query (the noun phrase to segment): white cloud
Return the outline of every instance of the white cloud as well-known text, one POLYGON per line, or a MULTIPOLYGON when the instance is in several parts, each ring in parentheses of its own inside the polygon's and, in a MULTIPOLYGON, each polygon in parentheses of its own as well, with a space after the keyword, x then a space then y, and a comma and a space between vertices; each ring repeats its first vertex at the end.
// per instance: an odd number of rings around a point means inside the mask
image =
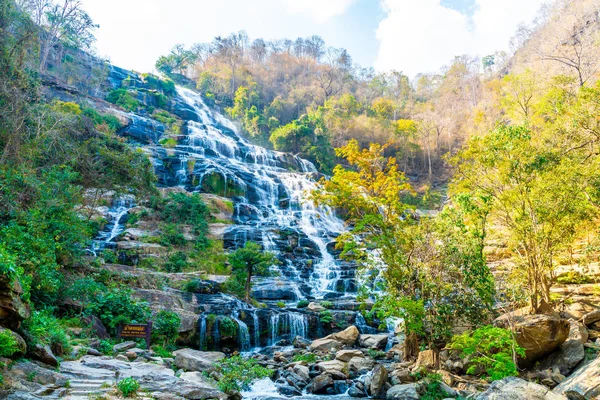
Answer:
POLYGON ((466 54, 484 56, 499 50, 507 50, 509 41, 516 31, 518 23, 531 21, 544 0, 477 0, 477 9, 471 18, 459 12, 441 6, 439 0, 381 0, 387 16, 381 22, 377 31, 377 38, 381 44, 374 66, 379 70, 401 69, 411 77, 420 72, 435 71, 452 60, 455 56, 466 54))
POLYGON ((286 0, 288 10, 292 13, 302 13, 310 15, 317 23, 324 23, 336 16, 343 14, 356 0, 286 0))

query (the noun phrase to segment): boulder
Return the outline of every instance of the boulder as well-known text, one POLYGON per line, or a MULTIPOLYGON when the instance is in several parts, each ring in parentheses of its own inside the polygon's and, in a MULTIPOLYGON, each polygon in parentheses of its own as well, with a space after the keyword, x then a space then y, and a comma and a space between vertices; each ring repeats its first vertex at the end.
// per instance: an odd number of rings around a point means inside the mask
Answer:
POLYGON ((355 344, 361 334, 356 326, 353 325, 340 332, 330 335, 330 338, 334 339, 340 342, 345 345, 351 346, 355 344))
POLYGON ((598 309, 586 314, 582 317, 582 321, 584 325, 590 325, 598 321, 600 321, 600 309, 598 309))
POLYGON ((386 393, 386 399, 391 400, 419 400, 420 398, 417 389, 417 385, 413 383, 409 384, 405 384, 392 386, 386 393))
POLYGON ((322 306, 318 303, 312 302, 311 301, 307 307, 308 310, 315 312, 321 312, 326 310, 326 308, 322 306))
POLYGON ((54 367, 59 367, 59 361, 57 360, 49 346, 47 345, 36 344, 30 351, 32 358, 36 359, 44 363, 54 367))
POLYGON ((585 352, 583 343, 587 342, 588 334, 586 327, 582 324, 574 320, 569 320, 570 326, 570 331, 567 340, 547 358, 540 364, 540 369, 544 370, 548 369, 553 370, 558 369, 562 375, 568 375, 585 357, 585 352))
POLYGON ((359 340, 360 346, 366 348, 381 349, 385 348, 386 343, 387 345, 388 336, 384 334, 361 334, 359 340))
POLYGON ((567 400, 564 396, 553 392, 547 387, 515 377, 509 377, 493 382, 486 391, 477 395, 474 399, 477 400, 518 400, 522 399, 535 400, 567 400))
POLYGON ((388 377, 387 371, 384 366, 380 364, 376 364, 372 371, 365 380, 365 384, 368 394, 372 397, 377 398, 381 397, 384 393, 386 388, 386 384, 388 377))
POLYGON ((30 317, 31 311, 29 305, 24 302, 21 298, 23 290, 20 284, 17 280, 10 280, 7 275, 2 274, 0 277, 0 325, 12 329, 18 329, 22 321, 30 317))
POLYGON ((418 356, 418 358, 414 366, 415 370, 423 368, 426 369, 433 369, 435 366, 435 354, 433 350, 424 350, 426 351, 421 351, 418 356))
POLYGON ((331 361, 327 361, 318 363, 317 366, 320 369, 325 372, 329 372, 336 371, 343 372, 348 370, 348 364, 339 360, 333 360, 331 361))
POLYGON ((317 339, 312 342, 310 346, 310 350, 313 351, 328 352, 333 349, 339 349, 344 346, 338 341, 334 339, 326 338, 320 338, 322 339, 317 339))
POLYGON ((582 366, 556 387, 554 388, 554 392, 561 395, 565 395, 571 400, 582 400, 593 399, 600 395, 600 358, 598 358, 582 366))
POLYGON ((364 354, 361 351, 357 350, 341 350, 336 353, 335 357, 336 359, 345 362, 351 361, 350 360, 355 357, 361 358, 364 358, 364 354))
POLYGON ((529 364, 545 355, 550 353, 564 343, 569 334, 570 326, 569 321, 550 315, 539 315, 530 315, 514 316, 504 315, 495 320, 494 324, 507 329, 511 329, 515 332, 516 340, 525 350, 526 355, 524 361, 525 364, 529 364))
POLYGON ((137 342, 130 341, 126 341, 113 346, 113 351, 116 352, 122 352, 131 349, 135 348, 137 344, 135 343, 137 342))
POLYGON ((11 355, 10 357, 15 359, 20 358, 26 354, 27 350, 26 342, 24 340, 19 334, 8 329, 3 329, 5 328, 0 327, 0 334, 7 334, 13 337, 17 343, 16 348, 16 352, 11 355))
POLYGON ((309 367, 302 365, 298 364, 293 367, 293 371, 296 372, 294 373, 307 382, 310 378, 309 371, 309 367))
POLYGON ((359 357, 353 357, 348 363, 348 369, 351 375, 358 376, 366 373, 372 370, 375 364, 373 360, 369 358, 359 357))
POLYGON ((328 388, 334 385, 334 381, 331 375, 326 373, 324 373, 314 378, 308 390, 314 394, 321 394, 326 392, 328 388))
POLYGON ((214 363, 224 358, 226 354, 219 352, 205 352, 186 348, 178 350, 173 353, 175 356, 175 364, 177 368, 183 369, 189 371, 199 371, 203 372, 205 371, 210 372, 214 371, 214 363))
POLYGON ((100 339, 107 339, 110 337, 105 327, 99 318, 93 315, 88 315, 90 316, 85 316, 81 318, 83 324, 88 327, 88 329, 92 332, 93 336, 94 336, 100 339))
POLYGON ((396 369, 391 372, 390 377, 390 381, 393 385, 404 384, 414 382, 415 379, 412 375, 410 370, 406 368, 399 368, 401 369, 396 369))

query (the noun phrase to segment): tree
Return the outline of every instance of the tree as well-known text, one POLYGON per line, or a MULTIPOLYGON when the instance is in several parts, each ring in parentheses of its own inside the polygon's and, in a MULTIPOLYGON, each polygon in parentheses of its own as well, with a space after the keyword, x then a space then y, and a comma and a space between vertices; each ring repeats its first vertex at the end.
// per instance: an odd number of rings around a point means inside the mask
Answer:
POLYGON ((253 242, 247 242, 243 248, 239 248, 229 255, 229 259, 232 269, 232 277, 239 283, 244 282, 244 301, 250 305, 251 303, 252 276, 267 276, 269 273, 269 267, 277 263, 277 260, 274 254, 262 251, 260 246, 253 242))
POLYGON ((493 281, 483 257, 483 222, 487 211, 478 207, 467 196, 456 199, 456 207, 444 211, 439 218, 418 220, 409 206, 402 199, 413 192, 403 173, 399 171, 395 159, 383 157, 384 146, 373 144, 367 149, 360 149, 356 141, 351 141, 347 146, 335 150, 337 155, 345 158, 353 169, 345 169, 338 164, 330 180, 323 179, 312 195, 315 202, 342 210, 351 231, 338 237, 337 246, 343 250, 341 256, 356 259, 368 281, 362 288, 378 299, 375 308, 381 318, 398 317, 403 319, 406 336, 404 357, 409 360, 418 354, 418 338, 425 338, 432 349, 439 350, 450 336, 451 328, 459 317, 472 322, 484 319, 492 304, 493 292, 493 281))

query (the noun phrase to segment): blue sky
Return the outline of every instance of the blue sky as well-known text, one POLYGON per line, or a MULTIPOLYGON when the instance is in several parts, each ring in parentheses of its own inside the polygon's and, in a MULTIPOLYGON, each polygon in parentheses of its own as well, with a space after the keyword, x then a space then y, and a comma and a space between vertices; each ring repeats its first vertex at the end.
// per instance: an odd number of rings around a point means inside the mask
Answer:
POLYGON ((347 48, 356 63, 366 67, 372 66, 381 71, 396 69, 413 76, 420 72, 435 72, 458 55, 467 54, 484 56, 498 50, 507 50, 510 37, 515 33, 518 23, 531 21, 543 0, 248 0, 83 0, 85 8, 100 26, 96 33, 98 53, 120 66, 144 72, 153 70, 154 61, 177 43, 209 42, 213 37, 243 30, 252 38, 279 39, 321 35, 329 46, 347 48))

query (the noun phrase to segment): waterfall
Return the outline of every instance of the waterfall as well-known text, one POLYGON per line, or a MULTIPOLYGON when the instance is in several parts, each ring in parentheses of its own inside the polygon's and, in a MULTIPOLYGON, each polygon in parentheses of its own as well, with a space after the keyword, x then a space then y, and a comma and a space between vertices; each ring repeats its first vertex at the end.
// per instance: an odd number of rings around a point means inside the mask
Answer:
POLYGON ((97 253, 105 248, 118 236, 123 232, 125 227, 120 222, 123 218, 135 205, 135 198, 130 195, 125 195, 114 200, 112 205, 107 213, 108 222, 104 229, 101 231, 93 242, 90 251, 93 255, 97 255, 97 253))
POLYGON ((295 337, 299 336, 303 338, 308 338, 308 320, 306 314, 296 313, 290 313, 286 315, 289 320, 290 334, 290 340, 294 340, 295 337))
POLYGON ((377 333, 377 329, 374 328, 368 325, 361 312, 356 312, 355 323, 355 324, 359 330, 362 334, 372 334, 377 333))
POLYGON ((247 325, 243 321, 239 319, 239 315, 237 311, 232 315, 232 319, 237 323, 238 327, 238 342, 241 351, 247 351, 251 348, 249 331, 247 325))
POLYGON ((253 320, 254 336, 254 346, 258 348, 259 346, 260 348, 260 325, 256 310, 252 313, 253 320))
POLYGON ((219 320, 217 318, 214 322, 213 331, 213 347, 218 350, 218 346, 220 342, 220 341, 219 320))
POLYGON ((206 317, 203 313, 200 317, 199 322, 199 350, 203 351, 206 350, 206 328, 207 330, 206 323, 206 317))
POLYGON ((275 345, 279 338, 279 327, 280 315, 277 313, 273 313, 270 317, 270 339, 269 344, 271 345, 275 345))

